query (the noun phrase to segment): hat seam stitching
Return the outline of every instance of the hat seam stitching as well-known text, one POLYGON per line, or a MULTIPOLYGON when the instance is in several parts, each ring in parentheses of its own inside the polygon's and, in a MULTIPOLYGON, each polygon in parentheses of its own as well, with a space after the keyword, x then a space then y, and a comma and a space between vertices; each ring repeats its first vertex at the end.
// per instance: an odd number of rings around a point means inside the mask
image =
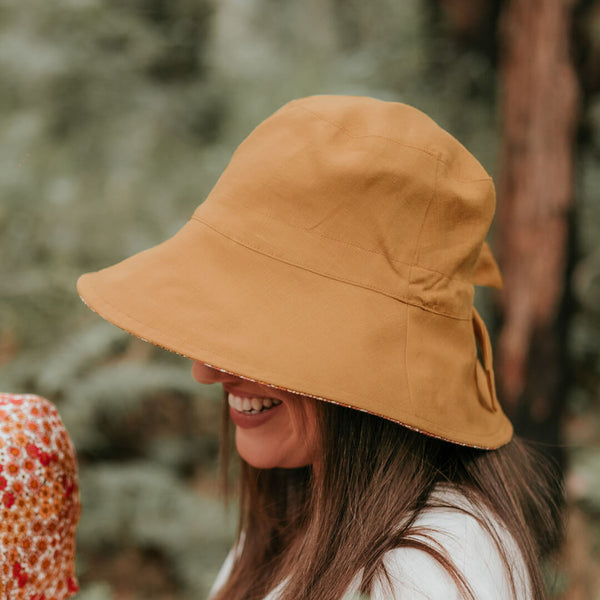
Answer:
MULTIPOLYGON (((413 267, 418 266, 419 268, 423 268, 418 263, 420 257, 419 255, 420 243, 428 216, 431 207, 435 198, 436 198, 439 181, 440 161, 438 157, 436 164, 434 185, 426 207, 415 243, 414 253, 412 262, 410 263, 409 278, 409 285, 411 285, 412 279, 412 271, 413 267)), ((449 276, 448 279, 452 279, 449 276)))
MULTIPOLYGON (((247 242, 242 242, 219 230, 205 221, 194 215, 193 219, 234 243, 247 248, 261 255, 271 259, 333 280, 376 292, 400 302, 444 317, 460 321, 469 321, 472 316, 462 317, 435 310, 408 300, 404 298, 400 298, 382 289, 355 281, 338 277, 312 269, 283 258, 269 254, 247 242)), ((412 264, 407 266, 412 268, 412 264)))
POLYGON ((408 347, 409 331, 411 327, 411 321, 409 313, 408 306, 404 306, 405 315, 406 329, 406 333, 404 337, 404 371, 406 383, 406 387, 408 396, 408 402, 411 407, 415 406, 414 405, 413 400, 413 393, 411 388, 411 384, 409 376, 408 363, 408 347))
POLYGON ((335 127, 353 139, 376 138, 391 142, 400 146, 416 150, 421 152, 435 159, 439 159, 439 154, 418 146, 411 145, 392 138, 373 133, 369 133, 364 135, 357 135, 353 133, 341 124, 325 117, 303 106, 297 106, 296 108, 300 109, 310 114, 316 118, 335 127))
MULTIPOLYGON (((405 143, 399 140, 378 134, 371 133, 364 135, 357 135, 351 132, 345 127, 339 123, 329 119, 303 106, 298 105, 295 107, 310 114, 316 118, 335 127, 346 134, 349 137, 356 139, 375 138, 391 142, 399 146, 412 149, 421 152, 442 163, 446 166, 450 164, 448 159, 442 158, 441 154, 430 151, 425 148, 405 143)), ((448 176, 456 181, 466 183, 472 183, 493 181, 491 176, 477 178, 473 179, 467 178, 462 178, 449 174, 448 176)), ((482 165, 479 166, 483 169, 482 165)))
MULTIPOLYGON (((438 183, 438 176, 440 168, 439 158, 436 162, 435 177, 433 189, 423 216, 418 235, 416 239, 412 264, 409 266, 408 281, 409 292, 411 291, 412 285, 413 270, 419 257, 419 244, 430 208, 436 195, 438 183)), ((410 319, 410 311, 406 307, 406 334, 404 340, 404 354, 406 382, 410 405, 413 406, 413 397, 411 381, 409 375, 410 371, 408 367, 408 354, 410 319)))
MULTIPOLYGON (((282 218, 276 218, 266 212, 261 211, 242 203, 243 206, 268 219, 275 222, 281 222, 292 228, 301 230, 317 236, 324 239, 334 241, 384 258, 390 262, 409 267, 415 266, 427 272, 439 275, 446 280, 465 284, 469 285, 473 285, 472 280, 467 278, 451 277, 440 271, 412 262, 404 261, 354 243, 350 241, 344 240, 324 234, 316 230, 295 225, 282 218)), ((219 230, 195 213, 194 213, 191 218, 200 222, 231 239, 237 241, 219 230)), ((237 242, 243 245, 243 242, 237 242)))
MULTIPOLYGON (((436 196, 438 187, 440 166, 441 161, 438 159, 436 163, 435 176, 433 188, 426 208, 424 212, 420 228, 415 243, 413 259, 409 266, 408 283, 409 290, 412 291, 413 281, 413 269, 416 267, 423 268, 418 262, 420 257, 419 254, 420 242, 430 209, 436 196)), ((408 335, 405 340, 405 344, 408 344, 408 335)), ((448 277, 449 281, 453 278, 448 277)))

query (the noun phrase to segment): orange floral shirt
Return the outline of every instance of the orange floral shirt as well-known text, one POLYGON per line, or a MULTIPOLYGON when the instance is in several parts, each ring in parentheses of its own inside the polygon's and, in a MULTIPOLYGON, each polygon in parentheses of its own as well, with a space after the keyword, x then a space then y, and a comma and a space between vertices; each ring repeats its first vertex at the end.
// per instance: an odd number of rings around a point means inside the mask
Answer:
POLYGON ((43 398, 33 395, 16 395, 0 393, 0 600, 64 600, 73 596, 79 590, 74 570, 75 546, 75 532, 80 513, 80 504, 75 453, 69 437, 54 406, 43 398))

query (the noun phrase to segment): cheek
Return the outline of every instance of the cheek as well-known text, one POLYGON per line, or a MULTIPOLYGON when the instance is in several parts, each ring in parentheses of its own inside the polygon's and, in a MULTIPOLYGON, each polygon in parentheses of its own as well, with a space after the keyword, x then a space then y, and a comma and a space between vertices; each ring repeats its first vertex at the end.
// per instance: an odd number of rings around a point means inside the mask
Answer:
POLYGON ((306 400, 301 406, 295 405, 290 412, 290 428, 294 437, 299 461, 305 461, 305 464, 311 464, 316 461, 319 453, 319 437, 317 411, 313 400, 306 400))
POLYGON ((244 429, 236 426, 236 446, 241 457, 254 467, 265 469, 278 467, 283 468, 296 468, 314 464, 318 456, 318 440, 317 423, 315 411, 307 410, 307 407, 300 407, 289 401, 279 416, 263 426, 252 429, 244 429))

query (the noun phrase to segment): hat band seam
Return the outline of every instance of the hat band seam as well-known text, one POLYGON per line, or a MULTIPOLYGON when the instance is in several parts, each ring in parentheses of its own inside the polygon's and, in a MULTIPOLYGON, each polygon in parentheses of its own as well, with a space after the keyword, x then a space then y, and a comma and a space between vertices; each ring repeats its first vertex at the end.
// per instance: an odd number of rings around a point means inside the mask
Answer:
MULTIPOLYGON (((340 239, 329 235, 326 235, 319 231, 314 229, 310 229, 310 233, 311 233, 325 239, 334 241, 346 245, 351 246, 358 249, 378 256, 382 256, 391 262, 411 268, 415 266, 420 269, 439 275, 445 279, 450 281, 454 281, 468 285, 473 282, 467 278, 450 277, 446 274, 438 270, 423 266, 417 262, 410 262, 401 260, 359 245, 349 241, 340 239)), ((260 213, 270 218, 273 218, 265 213, 260 213)), ((287 224, 291 227, 296 227, 293 225, 287 224)))
MULTIPOLYGON (((315 229, 302 227, 294 224, 282 218, 275 218, 268 213, 240 201, 240 205, 279 225, 283 224, 287 227, 309 233, 323 239, 328 240, 351 247, 370 254, 383 257, 390 262, 410 268, 414 267, 440 276, 446 280, 462 284, 471 285, 473 284, 472 278, 466 278, 452 277, 438 270, 420 264, 416 259, 412 262, 401 260, 392 256, 370 249, 355 243, 325 234, 315 229)), ((199 209, 202 209, 206 204, 206 200, 195 212, 191 218, 199 221, 229 238, 230 236, 224 233, 199 215, 199 209)), ((468 320, 469 316, 464 319, 468 320)), ((423 227, 424 223, 420 226, 423 227)))
POLYGON ((197 222, 232 242, 255 252, 261 255, 277 261, 339 282, 369 290, 383 295, 408 305, 424 310, 433 314, 460 321, 467 321, 471 320, 471 316, 463 317, 436 310, 418 303, 405 297, 400 297, 380 288, 375 287, 370 285, 322 272, 268 253, 264 250, 256 247, 247 242, 238 240, 216 228, 196 215, 191 218, 197 222))
MULTIPOLYGON (((356 135, 340 124, 314 112, 302 106, 296 106, 294 107, 310 114, 314 117, 336 128, 344 133, 349 137, 356 139, 375 138, 390 142, 405 148, 409 148, 427 155, 448 167, 450 162, 440 154, 432 152, 424 148, 404 143, 398 140, 377 134, 356 135)), ((456 181, 466 183, 473 183, 494 180, 490 176, 472 179, 470 178, 460 178, 454 175, 449 176, 456 181)), ((480 165, 482 169, 484 168, 480 165)))

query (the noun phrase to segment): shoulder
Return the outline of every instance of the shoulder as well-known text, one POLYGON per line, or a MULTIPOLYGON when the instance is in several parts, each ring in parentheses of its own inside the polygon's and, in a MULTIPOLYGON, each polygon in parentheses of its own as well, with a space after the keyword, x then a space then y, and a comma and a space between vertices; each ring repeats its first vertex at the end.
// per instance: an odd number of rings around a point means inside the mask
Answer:
MULTIPOLYGON (((507 554, 510 571, 515 579, 517 593, 516 600, 527 600, 530 596, 528 589, 528 577, 521 553, 513 539, 501 524, 480 507, 473 504, 460 494, 447 490, 441 490, 432 495, 432 505, 421 513, 412 527, 409 539, 424 543, 449 559, 468 584, 477 600, 513 600, 510 576, 498 546, 507 554)), ((384 564, 389 575, 392 589, 383 581, 379 582, 373 595, 374 600, 386 600, 409 597, 416 600, 456 600, 463 599, 460 590, 449 573, 439 561, 422 549, 409 547, 393 549, 384 556, 384 564)))

